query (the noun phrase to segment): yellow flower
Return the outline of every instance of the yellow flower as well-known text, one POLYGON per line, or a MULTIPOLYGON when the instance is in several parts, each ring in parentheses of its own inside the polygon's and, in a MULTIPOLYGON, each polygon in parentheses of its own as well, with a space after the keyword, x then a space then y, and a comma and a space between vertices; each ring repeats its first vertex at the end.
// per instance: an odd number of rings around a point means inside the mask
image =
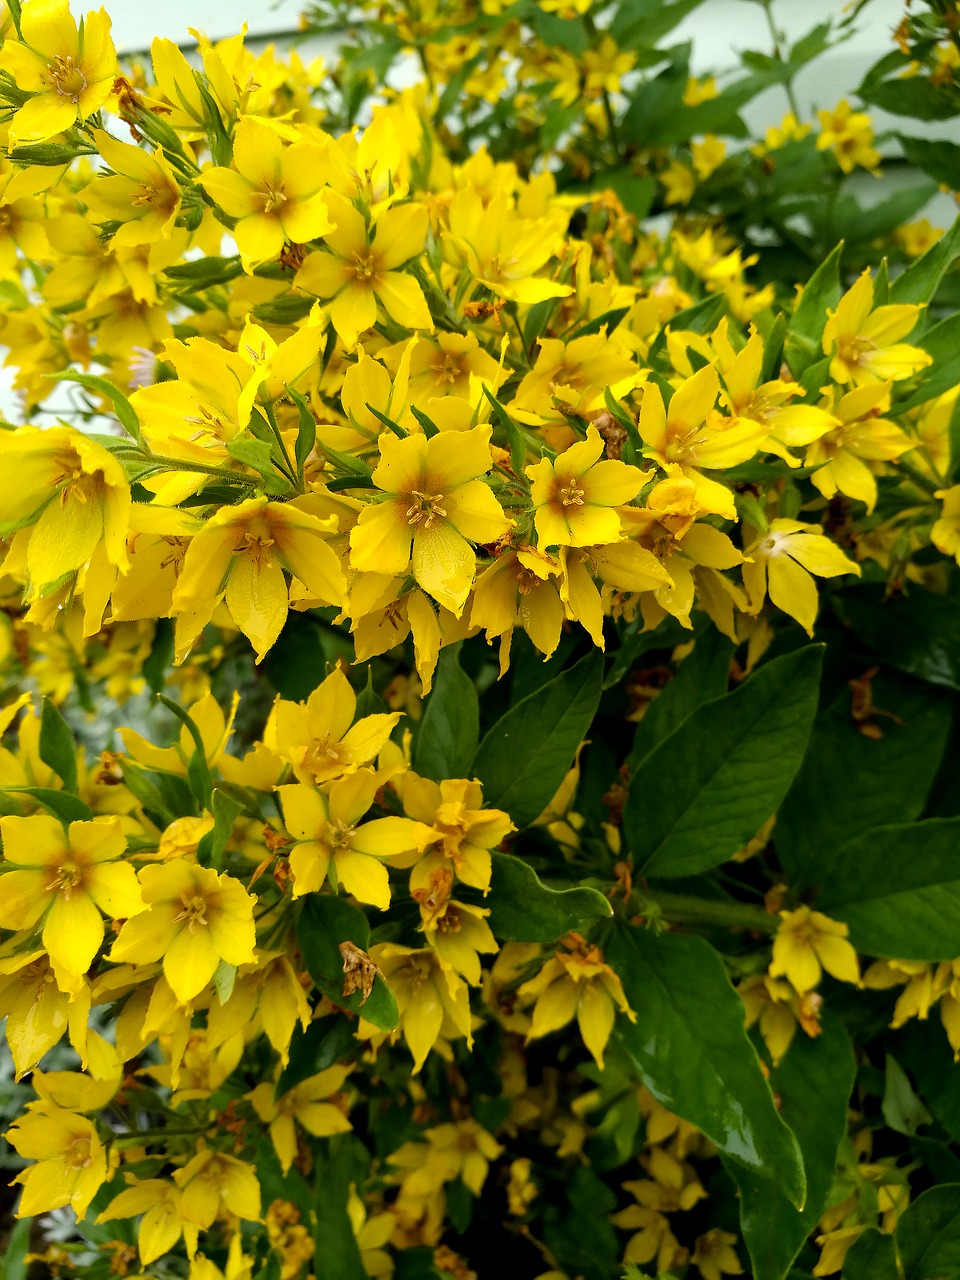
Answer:
POLYGON ((491 850, 497 847, 514 828, 509 815, 501 810, 482 808, 482 787, 477 780, 445 779, 439 783, 420 777, 411 771, 398 778, 395 783, 407 815, 432 828, 436 843, 415 866, 411 873, 411 891, 427 888, 435 870, 451 865, 460 882, 487 892, 491 876, 491 850))
POLYGON ((43 1110, 34 1110, 18 1118, 5 1136, 20 1155, 38 1161, 17 1175, 12 1181, 22 1184, 23 1191, 17 1211, 17 1217, 29 1217, 68 1206, 82 1219, 99 1188, 107 1179, 108 1168, 106 1154, 93 1123, 84 1117, 58 1107, 44 1106, 43 1110))
POLYGON ((544 219, 529 219, 516 217, 504 192, 498 191, 486 206, 473 186, 464 186, 457 191, 451 203, 449 214, 449 232, 445 240, 446 248, 466 264, 476 280, 500 297, 523 303, 533 303, 551 298, 566 297, 573 291, 570 287, 535 275, 560 246, 561 238, 557 226, 544 219))
POLYGON ((172 607, 177 616, 177 657, 181 661, 211 616, 222 594, 232 619, 254 646, 259 663, 278 637, 288 613, 288 589, 283 572, 285 568, 325 604, 341 604, 346 585, 337 555, 324 541, 336 529, 334 520, 318 518, 290 503, 273 503, 263 496, 220 508, 191 540, 173 596, 172 607))
POLYGON ((428 227, 427 209, 415 204, 399 205, 380 213, 370 229, 363 216, 344 196, 332 191, 325 197, 337 228, 325 235, 326 252, 311 253, 297 274, 295 286, 322 299, 330 299, 326 306, 330 320, 346 347, 355 345, 358 334, 372 327, 376 321, 378 300, 392 319, 406 328, 433 330, 433 322, 420 285, 414 277, 401 270, 405 263, 422 255, 428 227))
POLYGON ((181 205, 181 193, 173 172, 158 147, 152 156, 136 146, 120 142, 101 130, 94 130, 93 135, 98 151, 113 171, 111 175, 97 179, 83 190, 83 200, 96 221, 113 221, 121 224, 112 237, 113 245, 138 246, 171 236, 181 205))
POLYGON ((564 618, 564 608, 557 583, 563 568, 556 558, 534 547, 522 546, 497 557, 477 578, 470 614, 470 625, 484 629, 488 643, 498 636, 500 640, 500 676, 508 670, 513 631, 519 625, 546 659, 552 656, 559 642, 564 618))
POLYGON ((941 516, 933 524, 930 535, 932 544, 945 555, 955 557, 960 565, 960 484, 946 489, 937 490, 934 496, 942 502, 941 516))
POLYGON ((732 493, 722 484, 703 475, 700 468, 722 469, 747 461, 755 455, 766 433, 762 425, 749 419, 728 420, 713 411, 720 388, 719 377, 713 366, 707 365, 687 379, 672 397, 666 410, 659 387, 649 382, 644 389, 638 430, 646 446, 645 454, 654 459, 669 473, 681 473, 694 483, 698 500, 704 509, 730 519, 737 518, 732 493))
POLYGON ((834 1275, 840 1271, 847 1253, 856 1240, 866 1228, 863 1224, 834 1229, 816 1237, 816 1243, 822 1250, 820 1258, 813 1270, 812 1274, 817 1277, 834 1275))
POLYGON ((480 479, 492 466, 489 444, 492 428, 485 426, 462 432, 445 432, 434 436, 412 435, 400 440, 385 433, 380 442, 381 459, 372 476, 373 483, 388 495, 386 500, 364 508, 350 536, 351 562, 355 569, 383 574, 403 574, 410 568, 418 585, 459 618, 472 586, 476 563, 475 554, 469 543, 494 543, 511 527, 490 488, 480 479))
POLYGON ((101 911, 113 919, 127 919, 144 910, 133 867, 121 861, 127 844, 118 817, 102 817, 71 823, 67 831, 53 816, 37 815, 30 817, 7 816, 0 818, 5 863, 18 869, 6 872, 0 882, 0 926, 17 930, 33 928, 43 917, 43 944, 51 958, 60 986, 75 992, 82 974, 86 973, 105 935, 101 911))
POLYGON ((673 159, 668 166, 657 175, 665 190, 665 203, 687 205, 694 195, 696 188, 696 177, 693 170, 681 161, 673 159))
POLYGON ((88 1002, 82 989, 78 992, 60 991, 51 961, 42 950, 17 951, 12 948, 20 941, 15 937, 7 941, 0 953, 0 1016, 6 1019, 5 1034, 18 1079, 34 1068, 46 1052, 60 1041, 69 1024, 79 1017, 85 1034, 88 1002))
POLYGON ((838 546, 820 532, 820 527, 777 517, 744 551, 743 581, 750 598, 751 611, 758 612, 767 593, 775 606, 796 619, 811 636, 818 609, 818 594, 812 575, 831 577, 848 573, 860 574, 860 567, 845 556, 838 546))
POLYGON ((890 383, 869 383, 856 387, 838 398, 834 388, 821 405, 836 417, 838 425, 822 434, 808 446, 804 461, 806 466, 819 466, 810 478, 813 485, 828 499, 838 492, 865 503, 868 512, 872 512, 877 498, 876 481, 868 463, 894 460, 918 446, 895 423, 881 416, 890 409, 890 383))
POLYGON ((110 36, 111 22, 104 9, 88 13, 79 26, 70 14, 68 0, 24 0, 21 19, 22 43, 9 38, 0 51, 0 69, 10 74, 20 89, 32 95, 15 113, 9 124, 9 144, 42 142, 88 118, 104 105, 113 87, 118 68, 115 49, 110 36))
POLYGON ((853 112, 849 103, 844 98, 832 111, 822 110, 817 113, 822 128, 816 143, 818 150, 832 149, 842 171, 848 175, 858 165, 872 171, 877 169, 881 162, 880 153, 872 146, 874 133, 870 118, 865 112, 853 112))
POLYGON ((182 1233, 181 1214, 181 1193, 175 1184, 162 1178, 137 1181, 127 1174, 127 1180, 133 1183, 113 1199, 105 1210, 95 1219, 98 1224, 109 1221, 143 1215, 138 1230, 138 1250, 142 1265, 147 1266, 174 1248, 182 1233))
POLYGON ((294 875, 294 897, 318 891, 326 880, 332 864, 338 882, 360 901, 386 910, 391 897, 387 867, 382 860, 422 850, 435 834, 429 827, 408 818, 390 816, 361 823, 383 781, 373 770, 363 769, 332 783, 327 794, 298 783, 277 788, 282 804, 286 829, 297 842, 289 851, 289 862, 294 875))
POLYGON ((254 901, 236 878, 183 861, 145 867, 140 873, 141 891, 148 909, 124 924, 110 954, 111 961, 147 964, 162 961, 164 975, 178 1001, 183 1005, 197 996, 210 982, 221 960, 232 965, 251 963, 254 957, 255 930, 252 916, 254 901))
POLYGON ((910 304, 893 304, 873 309, 874 287, 870 272, 867 268, 845 294, 827 320, 822 339, 823 352, 830 358, 830 377, 840 384, 853 383, 858 386, 870 383, 904 379, 931 364, 933 358, 924 350, 899 342, 915 327, 922 307, 910 304))
POLYGON ((9 525, 30 525, 26 565, 33 586, 38 589, 82 567, 102 543, 108 561, 124 570, 127 566, 126 539, 131 502, 129 485, 119 462, 101 446, 69 427, 23 428, 0 434, 0 518, 9 525))
POLYGON ((697 1238, 695 1248, 690 1260, 692 1265, 697 1266, 704 1280, 721 1280, 721 1275, 741 1275, 743 1270, 733 1245, 737 1242, 737 1235, 717 1228, 713 1228, 697 1238))
POLYGON ((584 1043, 602 1071, 604 1050, 611 1034, 617 1009, 634 1022, 637 1016, 628 1004, 619 978, 605 961, 599 949, 587 943, 578 933, 570 932, 561 941, 563 948, 547 961, 538 975, 518 988, 518 997, 535 999, 532 1022, 527 1041, 550 1033, 566 1025, 576 1017, 584 1043))
POLYGON ((692 142, 690 147, 693 166, 700 181, 705 182, 710 176, 724 161, 726 154, 726 144, 720 139, 714 135, 708 135, 700 142, 692 142))
POLYGON ((856 952, 847 939, 848 926, 802 905, 794 911, 780 911, 781 922, 773 944, 773 957, 769 971, 772 976, 785 976, 799 994, 807 993, 819 984, 823 969, 839 980, 860 986, 859 965, 856 952))
POLYGON ((174 1171, 173 1178, 183 1194, 181 1201, 185 1237, 188 1228, 193 1228, 193 1237, 196 1242, 196 1229, 205 1230, 211 1226, 219 1213, 225 1211, 247 1221, 258 1221, 260 1217, 260 1188, 255 1167, 227 1154, 203 1148, 183 1167, 174 1171))
POLYGON ((277 130, 246 117, 237 126, 233 146, 233 169, 220 166, 206 170, 196 181, 229 216, 239 220, 232 231, 245 266, 278 258, 286 241, 301 244, 323 236, 333 230, 324 193, 325 149, 307 140, 285 146, 277 130))
POLYGON ((634 499, 648 478, 648 474, 617 460, 600 460, 605 448, 604 441, 594 426, 587 428, 587 437, 568 448, 553 461, 545 457, 525 470, 531 481, 531 497, 535 507, 534 521, 540 547, 563 546, 581 547, 616 542, 622 535, 620 515, 616 509, 634 499))
POLYGON ((478 986, 482 980, 479 953, 494 953, 499 949, 495 938, 486 922, 489 910, 451 900, 453 873, 446 866, 433 870, 427 886, 411 891, 411 896, 420 905, 421 927, 428 942, 436 951, 442 962, 460 973, 470 985, 478 986))
POLYGON ((338 1094, 351 1070, 350 1066, 336 1065, 305 1079, 283 1094, 275 1098, 275 1085, 271 1082, 263 1082, 247 1095, 261 1121, 268 1125, 271 1138, 284 1173, 288 1171, 297 1155, 296 1121, 311 1135, 323 1137, 351 1131, 350 1121, 338 1105, 329 1098, 338 1094))
POLYGON ((365 717, 354 724, 357 699, 343 671, 338 666, 313 692, 304 704, 277 699, 263 735, 265 744, 291 763, 298 779, 304 783, 323 784, 354 772, 374 759, 387 740, 402 713, 381 713, 365 717))
POLYGON ((472 1045, 471 1016, 467 984, 453 970, 443 965, 436 953, 430 948, 417 950, 390 942, 371 947, 370 956, 381 970, 400 1010, 403 1035, 414 1058, 414 1075, 420 1071, 430 1050, 440 1038, 464 1037, 472 1045))
POLYGON ((943 228, 935 227, 925 217, 912 223, 904 223, 893 232, 893 238, 901 247, 906 255, 910 257, 919 257, 934 245, 943 236, 943 228))

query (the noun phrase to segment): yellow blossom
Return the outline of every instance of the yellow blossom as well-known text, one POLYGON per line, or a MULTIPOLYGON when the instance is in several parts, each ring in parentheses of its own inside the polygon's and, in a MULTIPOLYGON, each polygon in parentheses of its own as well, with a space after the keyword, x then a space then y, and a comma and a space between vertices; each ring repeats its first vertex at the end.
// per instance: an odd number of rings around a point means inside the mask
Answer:
POLYGON ((525 470, 531 481, 531 496, 535 509, 534 522, 541 547, 560 546, 580 547, 616 542, 621 535, 621 522, 617 508, 630 502, 639 492, 649 476, 637 468, 616 460, 600 460, 604 450, 604 440, 592 425, 587 431, 587 438, 573 445, 552 461, 546 457, 525 470))
POLYGON ((922 349, 899 342, 916 326, 922 307, 911 304, 889 304, 874 309, 874 285, 868 268, 843 296, 825 326, 822 342, 823 351, 830 359, 830 375, 837 383, 857 385, 903 379, 932 364, 932 357, 922 349))
POLYGON ((43 920, 42 942, 52 960, 61 985, 75 991, 83 974, 87 971, 105 935, 101 911, 113 919, 133 917, 144 909, 133 868, 122 860, 126 845, 119 818, 106 816, 71 823, 67 830, 52 816, 38 815, 30 817, 7 816, 0 819, 5 864, 16 868, 3 874, 0 901, 0 926, 27 930, 43 920))
POLYGON ((232 232, 246 266, 278 257, 286 241, 301 244, 323 236, 333 230, 324 193, 325 149, 309 141, 299 141, 287 146, 274 128, 249 118, 242 118, 233 139, 233 168, 217 167, 206 170, 197 181, 228 215, 239 220, 232 232))
POLYGON ((813 576, 830 577, 850 573, 860 576, 860 567, 845 556, 838 546, 820 532, 820 527, 777 517, 745 550, 743 577, 753 611, 759 611, 766 593, 774 605, 798 621, 811 636, 818 609, 817 591, 813 576))
POLYGON ((142 1215, 138 1230, 138 1250, 141 1262, 146 1267, 172 1249, 182 1235, 181 1210, 181 1194, 176 1185, 165 1179, 157 1178, 137 1181, 128 1176, 131 1185, 117 1195, 97 1218, 97 1223, 142 1215))
POLYGON ((148 909, 124 924, 110 953, 111 961, 144 964, 162 961, 164 975, 181 1005, 195 998, 210 982, 221 961, 238 966, 253 960, 255 932, 252 914, 254 900, 235 878, 195 864, 171 862, 146 867, 140 872, 141 892, 148 909))
POLYGON ((692 1265, 696 1266, 704 1280, 721 1280, 722 1275, 739 1275, 744 1272, 733 1245, 738 1241, 735 1234, 714 1228, 697 1238, 694 1250, 690 1260, 692 1265))
POLYGON ((350 1066, 336 1065, 305 1079, 275 1099, 275 1085, 271 1082, 263 1082, 247 1095, 261 1121, 269 1125, 270 1136, 284 1172, 288 1171, 296 1157, 297 1145, 295 1122, 315 1136, 325 1137, 350 1131, 350 1120, 331 1098, 339 1093, 350 1071, 350 1066))
POLYGON ((79 1218, 83 1218, 93 1198, 108 1176, 107 1158, 94 1124, 84 1117, 55 1106, 44 1106, 19 1117, 5 1136, 20 1155, 35 1161, 12 1180, 24 1186, 17 1212, 18 1217, 30 1217, 70 1205, 79 1218))
POLYGON ((535 999, 532 1022, 527 1040, 538 1038, 559 1029, 576 1017, 584 1043, 602 1071, 604 1051, 612 1031, 617 1009, 634 1022, 637 1016, 629 1007, 619 978, 604 960, 598 948, 589 944, 577 933, 569 933, 561 940, 564 949, 548 959, 539 974, 518 989, 518 997, 535 999))
POLYGON ((389 905, 391 896, 387 866, 383 860, 421 851, 435 836, 429 827, 405 817, 388 816, 361 823, 382 783, 375 771, 363 768, 331 784, 328 794, 298 783, 278 788, 287 829, 296 841, 288 856, 294 876, 294 897, 320 890, 332 867, 337 880, 349 894, 384 911, 389 905))
POLYGON ((451 968, 444 966, 436 953, 429 948, 418 950, 392 943, 383 943, 370 948, 370 956, 380 969, 399 1006, 403 1035, 414 1058, 414 1075, 420 1071, 430 1050, 440 1037, 466 1037, 469 1046, 472 1042, 470 1009, 467 984, 451 968))
POLYGON ((0 52, 0 69, 10 74, 19 88, 32 95, 15 113, 9 125, 10 144, 42 142, 84 120, 104 106, 111 91, 117 71, 116 51, 110 36, 111 21, 103 8, 88 13, 78 26, 69 11, 68 0, 24 0, 21 18, 22 43, 8 38, 0 52))
POLYGON ((881 155, 872 145, 874 136, 873 127, 869 116, 863 112, 854 112, 845 98, 832 110, 822 110, 817 113, 822 128, 817 140, 817 150, 832 150, 843 173, 850 174, 858 165, 872 171, 877 170, 881 162, 881 155))
POLYGON ((785 975, 796 991, 802 994, 811 990, 819 984, 824 969, 838 980, 860 985, 860 973, 856 952, 847 939, 848 926, 802 905, 794 911, 781 911, 781 922, 773 944, 773 957, 770 968, 771 976, 785 975))
POLYGON ((469 431, 441 433, 430 438, 420 435, 399 439, 385 434, 381 440, 381 459, 372 476, 374 484, 388 496, 382 501, 365 507, 350 535, 351 563, 357 569, 386 574, 402 574, 409 569, 421 587, 459 618, 472 586, 476 562, 470 543, 493 543, 507 532, 510 525, 490 488, 479 478, 491 469, 490 427, 477 427, 469 431))
POLYGON ((181 193, 173 171, 158 148, 151 157, 139 147, 117 141, 101 130, 95 130, 93 136, 99 152, 113 171, 111 175, 97 179, 84 190, 83 199, 96 221, 112 221, 121 223, 111 239, 114 245, 135 246, 169 238, 181 207, 181 193))
POLYGON ((830 396, 821 406, 835 416, 838 425, 821 435, 808 446, 804 465, 818 468, 811 476, 811 483, 828 499, 838 492, 865 503, 868 513, 874 509, 877 497, 876 480, 868 463, 894 460, 918 446, 896 424, 883 416, 890 408, 890 383, 866 383, 838 397, 832 387, 830 396))
POLYGON ((411 890, 427 888, 435 870, 451 866, 460 882, 485 891, 489 889, 491 873, 490 850, 496 848, 514 828, 508 814, 501 810, 482 808, 482 787, 477 780, 445 779, 438 783, 409 771, 398 778, 395 783, 406 813, 412 818, 430 827, 434 834, 432 845, 411 872, 411 890))
POLYGON ((378 301, 393 320, 407 328, 433 330, 433 323, 419 282, 400 268, 422 253, 429 221, 425 207, 410 203, 383 210, 369 228, 362 214, 344 197, 332 191, 325 198, 337 228, 325 235, 326 250, 309 255, 294 280, 297 287, 324 300, 333 326, 346 346, 353 346, 359 335, 376 323, 378 301))

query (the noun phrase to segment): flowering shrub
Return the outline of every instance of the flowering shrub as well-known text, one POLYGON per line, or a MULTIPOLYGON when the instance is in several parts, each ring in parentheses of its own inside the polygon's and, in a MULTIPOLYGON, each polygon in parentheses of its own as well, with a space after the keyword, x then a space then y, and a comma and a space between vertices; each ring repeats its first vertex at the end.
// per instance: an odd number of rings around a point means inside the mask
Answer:
POLYGON ((957 144, 902 134, 876 139, 866 104, 922 121, 958 115, 958 9, 939 0, 909 10, 889 54, 849 96, 804 119, 792 87, 799 70, 850 33, 852 14, 787 45, 769 11, 772 52, 746 52, 735 76, 691 78, 689 45, 669 41, 698 0, 501 0, 314 4, 303 29, 340 35, 336 65, 199 37, 194 60, 159 38, 145 62, 117 60, 104 10, 73 17, 65 0, 9 0, 3 17, 0 338, 25 422, 0 424, 0 668, 5 694, 0 720, 0 1005, 13 1076, 1 1098, 17 1195, 2 1274, 236 1280, 638 1276, 943 1280, 960 1274, 960 889, 955 694, 960 688, 957 225, 943 233, 916 215, 960 173, 957 144), (785 89, 789 113, 754 141, 739 112, 768 88, 785 89), (903 157, 929 177, 867 199, 862 179, 903 157))

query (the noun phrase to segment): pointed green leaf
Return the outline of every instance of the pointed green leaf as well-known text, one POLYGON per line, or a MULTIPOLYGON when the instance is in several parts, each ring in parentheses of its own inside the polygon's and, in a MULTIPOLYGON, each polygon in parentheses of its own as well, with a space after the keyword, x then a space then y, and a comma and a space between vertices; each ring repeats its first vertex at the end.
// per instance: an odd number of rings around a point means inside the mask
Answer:
POLYGON ((778 1114, 758 1058, 744 1028, 743 1004, 730 983, 724 964, 714 948, 702 938, 666 932, 659 935, 641 928, 622 926, 606 949, 606 958, 619 975, 637 1022, 618 1019, 619 1036, 646 1086, 666 1108, 701 1129, 725 1155, 762 1177, 776 1179, 791 1203, 802 1207, 806 1193, 803 1165, 796 1138, 778 1114))
POLYGON ((479 702, 474 682, 464 673, 459 664, 460 644, 441 649, 433 689, 426 699, 424 713, 418 729, 413 760, 415 770, 421 775, 439 781, 448 778, 470 777, 469 771, 477 751, 479 736, 479 702))
POLYGON ((599 702, 604 658, 595 650, 534 693, 520 701, 489 729, 481 743, 473 762, 473 773, 483 783, 485 803, 507 811, 519 829, 529 825, 543 812, 559 788, 593 720, 599 702))
POLYGON ((740 1190, 742 1234, 753 1264, 753 1280, 783 1280, 809 1234, 813 1231, 826 1206, 832 1188, 839 1144, 846 1133, 848 1104, 853 1087, 856 1065, 849 1039, 837 1020, 824 1018, 821 1035, 812 1039, 798 1031, 781 1063, 772 1070, 770 1085, 781 1102, 780 1115, 793 1131, 799 1143, 807 1180, 807 1199, 802 1211, 798 1211, 774 1181, 730 1162, 728 1167, 740 1190))
POLYGON ((960 837, 960 818, 946 818, 872 829, 840 846, 830 846, 818 864, 818 882, 823 886, 816 905, 826 914, 849 925, 851 942, 861 951, 877 957, 934 962, 954 959, 960 952, 960 862, 956 856, 960 837))
POLYGON ((492 857, 491 894, 483 900, 490 912, 488 923, 495 936, 502 941, 551 943, 570 930, 580 931, 599 919, 608 917, 613 913, 609 901, 598 891, 587 886, 553 889, 542 883, 534 870, 519 857, 493 852, 492 857))
POLYGON ((900 1280, 894 1238, 874 1228, 869 1228, 857 1238, 847 1254, 843 1264, 842 1280, 900 1280))
POLYGON ((904 1280, 957 1280, 960 1275, 960 1184, 947 1184, 930 1188, 910 1204, 898 1221, 895 1238, 904 1280))
POLYGON ((945 273, 960 254, 960 219, 959 217, 938 241, 890 284, 890 302, 897 304, 909 303, 916 304, 928 303, 934 296, 945 273))
POLYGON ((638 870, 661 876, 687 876, 714 867, 732 857, 777 810, 803 758, 816 706, 822 647, 809 645, 761 666, 737 691, 699 707, 641 761, 631 780, 623 827, 638 870))
POLYGON ((822 338, 828 315, 828 310, 836 307, 841 295, 839 264, 844 245, 842 241, 833 250, 805 284, 802 294, 790 321, 784 343, 784 353, 787 363, 796 378, 820 359, 822 338))
POLYGON ((349 941, 365 952, 369 944, 369 923, 361 910, 344 899, 330 894, 313 893, 307 896, 303 903, 297 924, 297 938, 307 970, 317 987, 341 1008, 357 1013, 383 1030, 393 1030, 399 1023, 399 1014, 393 994, 378 973, 369 996, 365 1001, 361 990, 344 997, 344 960, 339 948, 340 944, 349 941))
POLYGON ((853 717, 852 692, 847 686, 817 716, 804 760, 780 809, 775 838, 777 854, 794 888, 801 888, 819 877, 818 865, 825 852, 863 831, 865 814, 874 826, 919 819, 942 757, 951 721, 951 701, 936 689, 886 669, 871 682, 874 704, 886 714, 875 719, 881 738, 865 737, 853 717))
POLYGON ((68 792, 75 792, 77 788, 77 770, 76 747, 71 731, 59 710, 49 699, 44 698, 42 704, 39 749, 40 759, 58 775, 68 792))

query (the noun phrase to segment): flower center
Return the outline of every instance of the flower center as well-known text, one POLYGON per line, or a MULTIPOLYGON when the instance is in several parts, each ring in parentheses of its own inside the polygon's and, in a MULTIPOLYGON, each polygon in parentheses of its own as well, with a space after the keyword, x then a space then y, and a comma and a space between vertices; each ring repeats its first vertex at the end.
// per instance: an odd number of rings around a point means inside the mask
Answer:
POLYGON ((86 80, 80 68, 71 56, 57 55, 48 65, 48 72, 54 87, 60 94, 76 101, 86 86, 86 80))
POLYGON ((352 270, 355 277, 358 281, 370 281, 376 273, 376 263, 372 253, 364 257, 354 251, 353 256, 353 265, 352 270))
POLYGON ((430 528, 435 519, 446 518, 447 512, 442 503, 444 495, 442 493, 436 494, 430 494, 414 490, 409 495, 412 501, 406 512, 406 517, 409 524, 416 525, 422 521, 425 529, 430 528))
POLYGON ((318 740, 314 740, 304 753, 301 764, 303 768, 318 777, 332 769, 338 770, 352 763, 352 756, 340 741, 332 740, 329 734, 318 740))
POLYGON ((62 893, 65 898, 69 899, 73 891, 82 883, 82 870, 74 862, 66 861, 56 871, 48 886, 49 890, 62 893))
POLYGON ((576 479, 571 479, 568 484, 560 488, 559 493, 559 498, 561 503, 564 507, 579 506, 584 505, 585 499, 585 491, 578 483, 576 479))
POLYGON ((71 1142, 64 1152, 64 1163, 70 1168, 79 1170, 90 1166, 92 1162, 90 1139, 78 1137, 71 1142))
POLYGON ((350 848, 352 835, 354 831, 354 827, 348 825, 338 818, 335 822, 327 822, 326 843, 332 851, 350 848))
POLYGON ((175 919, 184 922, 189 932, 194 934, 198 929, 209 925, 206 914, 207 906, 206 899, 197 894, 191 895, 185 893, 181 895, 182 910, 175 919))
POLYGON ((263 190, 259 191, 259 196, 263 203, 263 213, 268 214, 279 208, 286 203, 287 198, 281 187, 276 187, 269 183, 266 183, 263 190))

